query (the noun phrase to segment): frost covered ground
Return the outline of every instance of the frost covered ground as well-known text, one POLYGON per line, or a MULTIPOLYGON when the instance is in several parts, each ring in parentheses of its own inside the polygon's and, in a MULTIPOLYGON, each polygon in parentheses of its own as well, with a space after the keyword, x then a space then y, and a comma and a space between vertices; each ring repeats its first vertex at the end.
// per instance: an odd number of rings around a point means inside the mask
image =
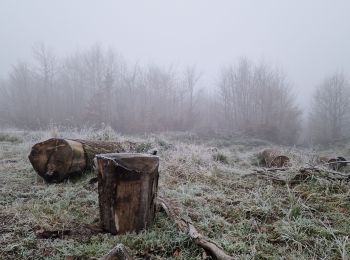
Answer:
POLYGON ((129 247, 135 258, 162 259, 201 259, 204 253, 186 235, 178 232, 175 225, 161 212, 157 213, 154 224, 141 233, 116 236, 97 232, 94 228, 99 222, 97 186, 88 182, 95 174, 89 171, 81 179, 59 184, 46 184, 33 170, 27 158, 30 149, 33 144, 53 136, 58 137, 110 140, 128 139, 142 143, 139 148, 142 152, 154 147, 158 148, 160 159, 160 173, 159 194, 169 199, 183 217, 190 219, 200 232, 214 241, 235 258, 246 259, 284 258, 289 259, 348 259, 350 251, 350 187, 348 182, 330 180, 316 173, 297 184, 282 184, 256 174, 255 168, 259 167, 257 157, 258 152, 265 148, 274 147, 283 151, 291 158, 293 166, 290 170, 274 173, 287 180, 296 174, 299 167, 312 163, 316 155, 340 155, 350 159, 350 146, 343 146, 331 151, 316 151, 292 147, 280 147, 258 140, 237 138, 201 138, 193 134, 185 133, 167 133, 133 137, 122 137, 107 128, 99 131, 78 131, 70 130, 29 132, 31 131, 4 130, 0 131, 0 259, 85 259, 91 257, 99 257, 105 254, 118 243, 122 243, 129 247), (63 234, 57 238, 46 239, 37 237, 38 230, 73 230, 71 234, 63 234))

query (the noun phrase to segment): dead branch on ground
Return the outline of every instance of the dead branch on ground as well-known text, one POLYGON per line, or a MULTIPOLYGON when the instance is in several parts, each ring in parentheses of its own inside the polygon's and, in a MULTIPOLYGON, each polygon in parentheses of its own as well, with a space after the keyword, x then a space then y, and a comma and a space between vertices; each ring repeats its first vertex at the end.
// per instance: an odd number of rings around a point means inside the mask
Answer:
POLYGON ((336 181, 336 180, 345 181, 350 181, 350 174, 347 174, 324 167, 320 166, 310 166, 306 167, 301 167, 294 170, 298 172, 292 179, 287 179, 281 178, 274 173, 281 171, 291 170, 291 167, 273 168, 259 168, 255 169, 255 172, 242 176, 242 178, 250 177, 252 176, 256 176, 260 178, 265 178, 271 180, 276 183, 284 185, 285 184, 292 184, 290 185, 298 184, 303 181, 310 177, 315 176, 319 176, 329 180, 336 181))
POLYGON ((178 229, 182 232, 186 233, 193 239, 196 244, 202 248, 212 256, 216 259, 221 260, 233 260, 234 258, 230 256, 220 247, 215 243, 208 238, 199 233, 190 221, 184 219, 176 215, 174 211, 166 200, 158 197, 157 202, 159 208, 163 209, 169 218, 176 223, 178 229))

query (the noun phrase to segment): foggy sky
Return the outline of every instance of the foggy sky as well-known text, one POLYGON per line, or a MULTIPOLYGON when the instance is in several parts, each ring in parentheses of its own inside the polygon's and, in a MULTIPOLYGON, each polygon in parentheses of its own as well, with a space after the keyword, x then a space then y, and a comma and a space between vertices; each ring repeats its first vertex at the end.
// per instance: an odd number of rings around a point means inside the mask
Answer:
POLYGON ((220 68, 225 65, 237 62, 238 57, 246 57, 257 62, 263 61, 284 71, 294 89, 300 103, 306 107, 313 89, 324 77, 337 71, 342 71, 350 78, 350 1, 324 0, 292 0, 288 1, 276 0, 237 1, 231 0, 148 0, 130 1, 48 0, 0 0, 0 78, 6 77, 12 65, 19 61, 30 61, 32 48, 36 44, 43 43, 54 51, 58 57, 80 50, 85 50, 97 43, 107 48, 111 47, 123 55, 126 60, 133 63, 169 65, 173 64, 179 67, 196 64, 203 76, 201 83, 208 87, 216 83, 220 68))

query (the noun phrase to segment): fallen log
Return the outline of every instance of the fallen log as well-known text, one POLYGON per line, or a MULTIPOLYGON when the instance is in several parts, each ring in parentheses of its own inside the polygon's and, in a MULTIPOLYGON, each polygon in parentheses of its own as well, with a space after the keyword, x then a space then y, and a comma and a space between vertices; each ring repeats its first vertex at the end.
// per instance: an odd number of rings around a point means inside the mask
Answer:
POLYGON ((283 167, 290 166, 290 159, 286 155, 280 154, 282 153, 278 151, 273 149, 265 149, 259 154, 260 160, 260 164, 269 168, 274 167, 282 168, 283 167))
POLYGON ((202 248, 211 255, 214 259, 221 260, 233 260, 234 258, 226 253, 222 248, 208 238, 199 233, 191 222, 179 217, 170 206, 166 200, 162 198, 157 198, 157 204, 159 208, 163 209, 169 218, 176 223, 177 227, 180 231, 188 234, 194 241, 198 246, 202 248))
POLYGON ((83 172, 92 169, 93 165, 93 160, 96 154, 105 153, 116 153, 130 151, 136 144, 127 141, 123 142, 113 142, 91 141, 76 139, 65 139, 53 138, 42 142, 38 143, 33 146, 28 157, 34 169, 46 182, 53 183, 60 182, 70 177, 73 177, 79 175, 83 172))
POLYGON ((147 227, 153 221, 155 213, 157 191, 158 187, 158 177, 159 157, 146 154, 116 153, 114 154, 100 154, 96 156, 96 168, 98 180, 99 206, 101 223, 103 228, 107 231, 113 234, 121 234, 134 231, 139 231, 147 227))

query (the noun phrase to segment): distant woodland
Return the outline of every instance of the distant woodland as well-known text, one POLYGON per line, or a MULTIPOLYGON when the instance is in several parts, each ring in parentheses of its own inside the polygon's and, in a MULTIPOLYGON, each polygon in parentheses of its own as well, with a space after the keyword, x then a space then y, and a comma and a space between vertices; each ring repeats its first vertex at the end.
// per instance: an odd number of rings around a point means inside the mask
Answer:
POLYGON ((330 144, 350 137, 350 85, 345 75, 341 73, 320 76, 320 81, 310 102, 310 111, 302 111, 296 104, 296 98, 285 74, 265 64, 256 64, 244 58, 234 62, 219 71, 216 82, 209 88, 202 88, 201 83, 202 74, 194 65, 180 70, 174 67, 163 67, 152 65, 129 64, 121 55, 110 49, 106 50, 96 45, 88 50, 74 53, 59 58, 43 45, 33 48, 33 59, 32 63, 20 62, 14 65, 8 77, 0 81, 0 125, 4 127, 14 127, 28 129, 45 129, 50 125, 73 127, 94 127, 109 126, 122 133, 134 134, 167 131, 192 131, 208 135, 222 134, 227 136, 238 133, 283 144, 294 144, 306 141, 310 144, 330 144))

